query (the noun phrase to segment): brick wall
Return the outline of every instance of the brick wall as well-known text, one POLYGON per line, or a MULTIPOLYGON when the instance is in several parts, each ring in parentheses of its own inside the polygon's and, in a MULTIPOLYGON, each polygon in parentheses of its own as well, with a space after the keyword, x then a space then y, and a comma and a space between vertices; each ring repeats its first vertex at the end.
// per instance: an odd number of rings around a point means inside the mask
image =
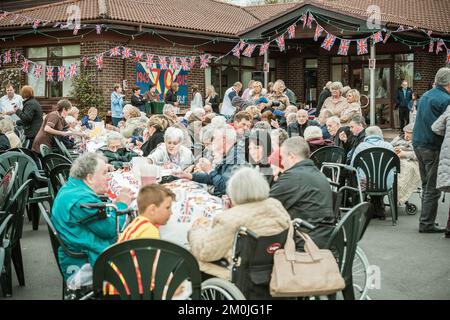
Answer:
POLYGON ((425 50, 419 50, 414 53, 414 73, 418 72, 421 74, 422 80, 414 80, 414 90, 418 92, 421 95, 428 90, 429 86, 433 83, 437 71, 442 67, 446 67, 446 58, 445 54, 441 54, 437 55, 430 53, 425 50))

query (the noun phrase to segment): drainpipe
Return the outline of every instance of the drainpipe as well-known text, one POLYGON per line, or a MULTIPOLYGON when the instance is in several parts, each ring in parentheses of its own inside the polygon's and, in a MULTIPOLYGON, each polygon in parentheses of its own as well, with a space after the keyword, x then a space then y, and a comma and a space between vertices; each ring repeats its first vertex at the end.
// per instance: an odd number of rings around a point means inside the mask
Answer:
MULTIPOLYGON (((370 125, 374 127, 376 120, 376 112, 375 107, 376 93, 375 72, 375 68, 370 68, 370 125)), ((372 39, 371 43, 370 54, 370 59, 376 60, 376 57, 375 45, 372 39)))
MULTIPOLYGON (((267 88, 268 81, 268 77, 269 73, 268 71, 266 72, 265 70, 264 75, 264 88, 267 88)), ((264 54, 264 65, 268 63, 268 49, 264 54)))

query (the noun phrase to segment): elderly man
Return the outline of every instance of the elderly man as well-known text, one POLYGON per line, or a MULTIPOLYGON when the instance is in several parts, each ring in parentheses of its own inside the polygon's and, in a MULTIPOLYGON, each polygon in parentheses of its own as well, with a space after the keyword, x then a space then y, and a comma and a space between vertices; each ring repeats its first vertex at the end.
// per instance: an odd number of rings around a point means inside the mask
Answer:
POLYGON ((327 131, 329 132, 330 136, 330 140, 332 140, 336 146, 342 147, 345 151, 347 155, 351 148, 351 140, 349 139, 345 140, 345 142, 341 139, 344 139, 344 133, 346 138, 347 137, 351 135, 350 129, 347 127, 341 127, 340 119, 336 116, 332 116, 326 120, 327 131))
POLYGON ((419 227, 419 232, 428 233, 445 232, 445 228, 436 227, 435 222, 438 206, 438 201, 442 193, 436 188, 437 172, 441 147, 444 138, 435 134, 431 128, 432 124, 443 114, 450 103, 450 68, 441 68, 437 73, 435 79, 436 86, 424 94, 418 102, 416 120, 413 133, 413 145, 419 164, 420 173, 422 182, 422 208, 419 227))
MULTIPOLYGON (((88 218, 96 213, 97 209, 91 209, 80 207, 84 203, 101 203, 100 195, 104 195, 108 189, 108 165, 105 158, 101 155, 96 153, 86 153, 75 160, 70 171, 70 177, 59 191, 53 204, 51 219, 61 239, 68 249, 74 252, 87 254, 87 259, 70 257, 60 248, 58 254, 58 258, 65 280, 73 273, 87 263, 92 267, 100 254, 108 247, 116 242, 116 213, 111 211, 105 219, 88 218)), ((123 188, 115 201, 119 209, 125 209, 131 202, 130 190, 123 188)), ((124 223, 125 217, 120 217, 120 226, 124 223)))
POLYGON ((106 144, 106 148, 100 149, 100 150, 107 159, 108 163, 114 166, 114 169, 121 169, 123 166, 123 164, 131 161, 133 157, 138 156, 138 154, 133 151, 126 148, 125 143, 125 138, 121 134, 116 132, 111 132, 107 137, 106 144))
POLYGON ((242 83, 240 82, 236 82, 233 86, 226 90, 223 101, 221 110, 221 114, 225 116, 230 117, 235 113, 235 108, 232 104, 232 101, 234 97, 238 96, 242 88, 242 83))
POLYGON ((9 83, 6 87, 6 95, 0 98, 0 107, 1 113, 2 115, 6 115, 11 117, 11 120, 15 121, 19 120, 19 118, 15 113, 14 108, 17 107, 22 110, 23 108, 23 98, 19 95, 14 93, 14 87, 10 84, 9 83))
POLYGON ((363 116, 359 114, 353 116, 350 122, 350 128, 351 134, 349 138, 345 132, 340 133, 340 138, 343 143, 347 143, 349 140, 351 144, 350 149, 347 155, 347 163, 349 164, 357 147, 359 145, 363 142, 366 136, 365 129, 365 120, 363 116))
MULTIPOLYGON (((326 244, 333 229, 334 215, 332 201, 332 191, 326 177, 316 168, 313 161, 309 159, 309 147, 306 141, 301 137, 293 137, 286 140, 281 147, 281 163, 284 168, 284 173, 280 175, 277 181, 272 187, 269 196, 280 201, 293 219, 300 218, 319 227, 309 234, 319 247, 323 248, 326 244)), ((301 242, 297 241, 298 248, 301 248, 301 242)))
POLYGON ((191 174, 183 172, 175 175, 181 178, 186 178, 198 182, 214 186, 214 195, 219 196, 225 195, 227 183, 230 178, 235 171, 243 166, 247 166, 248 165, 245 160, 245 151, 237 145, 236 133, 233 127, 227 125, 223 127, 215 129, 212 145, 214 156, 214 162, 218 164, 214 169, 210 161, 203 158, 199 160, 198 166, 202 172, 191 174))
POLYGON ((407 80, 403 80, 400 88, 398 89, 396 97, 396 107, 397 107, 399 111, 400 129, 400 133, 403 129, 403 127, 409 123, 409 105, 412 99, 412 89, 408 87, 408 83, 407 80))
POLYGON ((303 137, 304 136, 304 132, 306 128, 313 125, 316 126, 320 126, 318 122, 313 120, 308 120, 309 116, 307 111, 303 109, 300 109, 297 113, 297 123, 294 123, 289 125, 287 130, 289 137, 295 136, 299 136, 303 137))

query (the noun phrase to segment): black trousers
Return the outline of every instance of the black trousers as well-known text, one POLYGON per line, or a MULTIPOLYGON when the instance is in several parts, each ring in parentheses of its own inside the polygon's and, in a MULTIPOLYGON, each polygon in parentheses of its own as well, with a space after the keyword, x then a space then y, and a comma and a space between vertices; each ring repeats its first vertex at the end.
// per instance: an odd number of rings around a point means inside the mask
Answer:
POLYGON ((409 123, 409 108, 399 107, 399 116, 400 126, 400 130, 403 130, 404 126, 408 125, 409 123))

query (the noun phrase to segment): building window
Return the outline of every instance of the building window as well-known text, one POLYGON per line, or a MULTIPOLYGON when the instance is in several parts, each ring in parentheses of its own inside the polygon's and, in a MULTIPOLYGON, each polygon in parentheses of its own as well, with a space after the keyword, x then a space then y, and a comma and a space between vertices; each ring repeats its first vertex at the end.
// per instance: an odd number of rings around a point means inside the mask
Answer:
POLYGON ((341 82, 346 87, 349 83, 349 58, 347 57, 332 57, 331 60, 331 81, 336 82, 334 81, 338 81, 341 82))
POLYGON ((76 63, 79 64, 81 54, 79 44, 74 45, 27 48, 27 58, 34 62, 43 65, 43 73, 39 79, 35 78, 33 74, 29 73, 27 76, 27 81, 28 85, 32 86, 35 92, 35 96, 39 97, 52 98, 68 97, 72 89, 72 80, 66 76, 66 80, 62 82, 47 82, 45 74, 45 66, 54 66, 55 81, 57 77, 57 66, 64 66, 67 68, 72 64, 76 63))
POLYGON ((399 88, 403 80, 408 80, 408 87, 413 87, 414 79, 414 53, 408 54, 399 54, 395 55, 395 65, 394 84, 395 88, 399 88))

